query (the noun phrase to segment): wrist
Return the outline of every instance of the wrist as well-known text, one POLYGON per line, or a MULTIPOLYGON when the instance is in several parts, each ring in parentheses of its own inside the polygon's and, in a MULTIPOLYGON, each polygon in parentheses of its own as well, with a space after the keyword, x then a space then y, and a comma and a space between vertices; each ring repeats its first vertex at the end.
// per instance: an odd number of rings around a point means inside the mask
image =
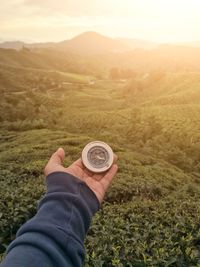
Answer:
POLYGON ((47 190, 47 194, 51 193, 60 192, 67 192, 73 194, 77 196, 81 195, 81 196, 88 205, 91 210, 93 214, 100 208, 100 203, 96 195, 85 182, 76 177, 71 174, 64 172, 53 172, 47 176, 46 179, 47 190))

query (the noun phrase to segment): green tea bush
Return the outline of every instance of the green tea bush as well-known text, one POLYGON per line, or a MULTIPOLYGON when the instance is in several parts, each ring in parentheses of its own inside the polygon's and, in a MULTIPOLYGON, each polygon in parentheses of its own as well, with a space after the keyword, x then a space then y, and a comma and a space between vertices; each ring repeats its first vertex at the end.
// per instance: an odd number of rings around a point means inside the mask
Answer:
MULTIPOLYGON (((119 171, 110 188, 101 209, 96 215, 87 237, 86 244, 87 253, 85 266, 104 267, 165 267, 169 266, 178 267, 200 266, 200 209, 200 156, 199 152, 200 136, 199 126, 200 108, 198 104, 192 105, 190 96, 187 104, 182 105, 183 101, 180 89, 193 96, 194 89, 198 87, 198 77, 192 74, 178 75, 168 74, 162 77, 153 77, 147 88, 143 88, 139 95, 127 92, 124 96, 124 84, 114 81, 97 81, 92 85, 87 84, 66 86, 61 83, 65 81, 64 74, 58 75, 52 72, 52 80, 45 71, 37 77, 34 71, 31 75, 27 73, 21 78, 24 82, 23 89, 19 92, 8 90, 8 95, 3 91, 0 104, 0 253, 4 253, 7 246, 15 237, 16 232, 21 225, 35 214, 38 201, 45 192, 43 169, 50 155, 59 147, 63 147, 66 152, 65 164, 67 166, 81 156, 81 150, 89 141, 102 140, 109 143, 118 157, 119 171), (176 104, 168 100, 176 93, 176 104)), ((79 77, 67 74, 66 79, 77 79, 79 77)), ((22 75, 22 69, 17 75, 22 75)))
POLYGON ((194 202, 190 203, 180 201, 170 197, 157 202, 141 198, 134 199, 134 201, 123 204, 112 205, 106 204, 95 218, 86 243, 88 251, 87 262, 86 266, 168 266, 197 266, 200 262, 200 252, 199 247, 200 233, 198 225, 194 223, 194 212, 196 215, 195 220, 199 221, 199 207, 194 202))

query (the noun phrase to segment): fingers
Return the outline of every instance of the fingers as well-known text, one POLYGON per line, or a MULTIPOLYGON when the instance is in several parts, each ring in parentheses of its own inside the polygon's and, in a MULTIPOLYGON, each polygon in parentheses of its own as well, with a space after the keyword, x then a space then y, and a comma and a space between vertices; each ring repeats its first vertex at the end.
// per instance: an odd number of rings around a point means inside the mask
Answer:
POLYGON ((57 154, 61 161, 63 163, 65 156, 65 152, 63 148, 59 148, 57 151, 57 154))
POLYGON ((44 172, 45 176, 46 176, 52 172, 57 171, 62 169, 59 168, 63 168, 62 165, 63 162, 65 157, 65 152, 63 148, 59 148, 55 153, 53 153, 50 159, 44 169, 44 172))
MULTIPOLYGON (((98 173, 100 174, 96 173, 93 173, 92 177, 96 180, 99 181, 103 178, 102 177, 106 176, 105 175, 105 173, 98 173)), ((115 164, 118 158, 116 154, 114 154, 113 164, 115 164)), ((111 170, 107 171, 108 172, 111 170)))
MULTIPOLYGON (((99 181, 104 177, 110 174, 112 175, 112 167, 105 173, 94 173, 86 168, 83 163, 81 158, 80 158, 77 160, 70 166, 68 167, 77 168, 77 167, 80 168, 83 172, 83 173, 86 177, 88 177, 86 176, 91 177, 96 180, 99 181)), ((113 165, 117 165, 114 163, 116 162, 118 157, 114 153, 113 165)))
POLYGON ((118 168, 117 164, 114 164, 101 180, 99 181, 102 185, 105 191, 107 190, 111 183, 118 170, 118 168))
POLYGON ((55 164, 62 165, 63 162, 65 157, 65 152, 63 148, 59 148, 51 157, 49 161, 49 164, 55 164))

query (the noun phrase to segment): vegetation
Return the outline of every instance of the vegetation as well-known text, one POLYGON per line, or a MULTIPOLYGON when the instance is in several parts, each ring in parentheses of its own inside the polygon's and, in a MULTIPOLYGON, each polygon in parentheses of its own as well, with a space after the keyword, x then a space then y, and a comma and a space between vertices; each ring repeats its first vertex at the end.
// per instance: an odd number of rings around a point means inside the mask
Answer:
MULTIPOLYGON (((66 150, 66 166, 79 157, 86 143, 93 140, 103 140, 111 145, 118 156, 119 171, 108 193, 101 209, 96 215, 86 241, 87 255, 85 267, 156 266, 164 267, 171 266, 200 266, 200 142, 200 73, 179 72, 173 73, 163 71, 135 72, 129 80, 117 80, 128 78, 115 76, 116 69, 111 71, 114 75, 111 80, 106 79, 103 72, 98 74, 105 79, 99 79, 93 72, 88 76, 70 73, 55 67, 54 69, 19 66, 9 64, 0 67, 0 225, 0 251, 2 255, 10 241, 14 239, 17 229, 36 212, 36 204, 45 192, 43 169, 51 153, 61 146, 66 150)), ((123 66, 119 73, 123 74, 123 66)), ((28 50, 20 53, 30 53, 28 50)))

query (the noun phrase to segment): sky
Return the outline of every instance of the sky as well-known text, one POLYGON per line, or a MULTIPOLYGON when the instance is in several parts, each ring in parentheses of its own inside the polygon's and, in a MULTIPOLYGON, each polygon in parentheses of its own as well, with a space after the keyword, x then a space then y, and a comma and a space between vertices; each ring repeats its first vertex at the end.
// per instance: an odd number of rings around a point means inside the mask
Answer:
POLYGON ((1 0, 0 7, 0 41, 11 40, 20 40, 28 42, 35 42, 58 41, 69 39, 85 31, 95 31, 114 38, 121 37, 147 40, 158 42, 187 42, 200 41, 200 0, 55 0, 1 0))

